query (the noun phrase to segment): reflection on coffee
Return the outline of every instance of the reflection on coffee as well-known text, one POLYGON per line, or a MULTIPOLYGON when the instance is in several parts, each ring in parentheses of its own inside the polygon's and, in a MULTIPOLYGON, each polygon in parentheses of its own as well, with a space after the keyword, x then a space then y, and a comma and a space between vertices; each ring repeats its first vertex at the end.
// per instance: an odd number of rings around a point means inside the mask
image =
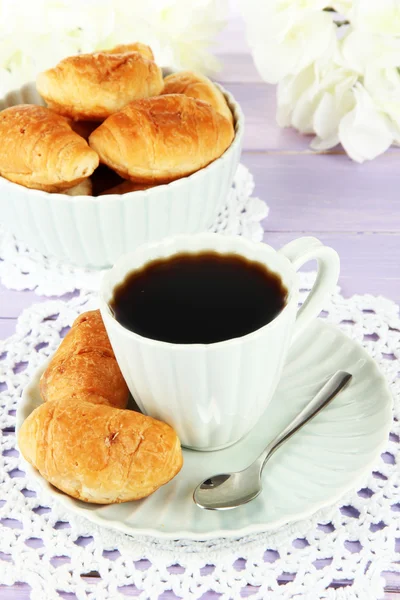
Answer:
POLYGON ((272 321, 285 306, 288 293, 279 275, 269 270, 262 264, 234 254, 224 254, 209 251, 196 254, 184 253, 150 262, 139 270, 133 272, 115 289, 110 305, 118 322, 128 329, 147 338, 174 343, 189 344, 201 343, 209 344, 243 336, 256 330, 272 321))

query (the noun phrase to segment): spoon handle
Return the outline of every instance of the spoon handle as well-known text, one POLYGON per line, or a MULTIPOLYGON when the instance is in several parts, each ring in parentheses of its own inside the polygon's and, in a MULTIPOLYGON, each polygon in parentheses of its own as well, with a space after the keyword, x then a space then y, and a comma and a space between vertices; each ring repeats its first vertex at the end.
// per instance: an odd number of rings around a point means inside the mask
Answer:
POLYGON ((260 474, 267 461, 274 452, 306 424, 316 416, 324 407, 328 405, 347 384, 351 380, 352 375, 343 371, 338 371, 333 375, 317 394, 293 420, 267 447, 258 458, 256 462, 260 464, 260 474))

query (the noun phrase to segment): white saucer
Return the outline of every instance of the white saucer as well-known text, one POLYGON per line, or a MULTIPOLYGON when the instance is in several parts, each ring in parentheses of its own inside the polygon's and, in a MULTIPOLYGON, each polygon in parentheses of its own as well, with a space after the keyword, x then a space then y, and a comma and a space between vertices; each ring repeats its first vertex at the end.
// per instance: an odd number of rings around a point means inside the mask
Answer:
MULTIPOLYGON (((345 493, 356 486, 369 471, 383 448, 390 430, 392 397, 385 380, 374 362, 359 344, 349 339, 336 328, 318 319, 292 348, 278 390, 261 420, 252 432, 234 446, 215 452, 199 452, 184 450, 184 467, 175 479, 145 500, 117 505, 103 506, 88 504, 70 498, 49 485, 30 465, 25 464, 29 475, 39 481, 49 493, 67 508, 101 525, 133 535, 150 535, 158 538, 203 540, 221 537, 237 537, 251 533, 266 531, 310 515, 319 509, 336 501, 345 493), (192 499, 193 490, 200 481, 213 474, 241 469, 248 465, 275 435, 294 417, 330 376, 339 368, 353 373, 353 381, 326 409, 282 447, 271 459, 263 474, 263 493, 249 504, 233 510, 220 512, 202 510, 195 505, 192 499)), ((24 392, 17 413, 17 430, 33 409, 40 404, 39 379, 46 365, 43 365, 24 392)))

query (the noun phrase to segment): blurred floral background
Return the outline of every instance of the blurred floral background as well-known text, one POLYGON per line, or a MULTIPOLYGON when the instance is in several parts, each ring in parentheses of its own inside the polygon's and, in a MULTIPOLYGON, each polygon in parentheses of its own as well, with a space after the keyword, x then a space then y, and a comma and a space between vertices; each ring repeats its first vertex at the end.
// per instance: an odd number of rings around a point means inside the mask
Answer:
POLYGON ((51 67, 64 57, 81 52, 88 52, 138 40, 148 44, 152 47, 157 63, 180 69, 187 68, 198 70, 211 74, 219 70, 219 64, 211 50, 215 36, 225 24, 228 13, 229 0, 127 0, 0 0, 0 95, 11 89, 18 88, 24 83, 35 79, 37 73, 51 67))

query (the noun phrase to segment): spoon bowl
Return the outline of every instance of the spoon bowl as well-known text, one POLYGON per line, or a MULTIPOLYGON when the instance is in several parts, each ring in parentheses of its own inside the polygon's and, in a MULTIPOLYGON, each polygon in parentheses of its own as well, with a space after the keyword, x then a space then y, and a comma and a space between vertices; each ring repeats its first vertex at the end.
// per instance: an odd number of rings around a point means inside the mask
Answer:
POLYGON ((199 507, 210 510, 226 510, 234 508, 239 505, 245 504, 256 498, 262 492, 261 475, 260 469, 253 463, 250 468, 229 474, 222 474, 216 475, 204 481, 195 489, 194 496, 194 501, 199 507))

